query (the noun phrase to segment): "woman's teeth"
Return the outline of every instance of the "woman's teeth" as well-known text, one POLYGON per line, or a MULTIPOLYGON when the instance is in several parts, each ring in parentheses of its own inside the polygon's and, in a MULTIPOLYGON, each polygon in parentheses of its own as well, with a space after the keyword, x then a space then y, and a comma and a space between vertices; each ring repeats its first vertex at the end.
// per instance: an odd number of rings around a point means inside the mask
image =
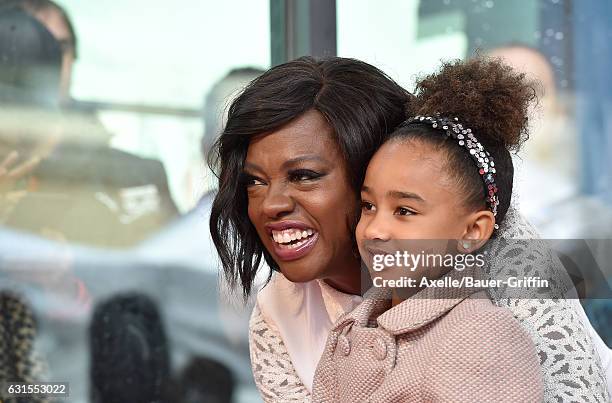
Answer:
POLYGON ((272 236, 275 242, 279 244, 281 247, 292 248, 296 248, 302 245, 316 232, 310 229, 306 230, 294 229, 287 229, 282 231, 272 231, 272 236))

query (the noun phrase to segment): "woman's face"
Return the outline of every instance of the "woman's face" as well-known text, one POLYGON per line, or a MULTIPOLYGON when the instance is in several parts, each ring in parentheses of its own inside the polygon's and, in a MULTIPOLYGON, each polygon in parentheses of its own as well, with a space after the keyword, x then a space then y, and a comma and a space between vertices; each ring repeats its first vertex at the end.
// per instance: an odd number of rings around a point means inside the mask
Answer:
POLYGON ((292 282, 303 282, 315 279, 325 279, 331 284, 346 291, 355 292, 349 284, 359 283, 359 259, 353 253, 353 244, 351 240, 351 229, 358 206, 358 200, 348 181, 345 162, 332 136, 334 132, 319 112, 310 110, 277 131, 256 137, 249 144, 244 171, 248 197, 248 215, 265 247, 277 263, 281 272, 292 282))

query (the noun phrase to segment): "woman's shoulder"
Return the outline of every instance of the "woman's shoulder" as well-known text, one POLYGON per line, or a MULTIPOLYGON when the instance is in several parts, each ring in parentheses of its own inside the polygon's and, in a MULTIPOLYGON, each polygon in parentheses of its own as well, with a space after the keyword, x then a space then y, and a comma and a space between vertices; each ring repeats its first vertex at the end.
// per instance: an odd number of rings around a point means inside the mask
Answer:
POLYGON ((519 321, 521 325, 530 336, 534 343, 539 356, 544 378, 546 399, 552 401, 558 400, 564 396, 575 398, 582 395, 589 401, 609 401, 609 395, 607 389, 605 372, 602 367, 599 355, 588 331, 588 324, 581 320, 575 306, 580 302, 566 299, 506 299, 495 302, 500 306, 508 308, 519 321))
POLYGON ((270 323, 289 320, 291 322, 298 320, 302 322, 314 321, 321 324, 329 322, 333 323, 343 314, 350 311, 362 301, 362 297, 341 292, 328 285, 322 280, 314 280, 302 283, 293 283, 280 273, 274 273, 269 282, 258 291, 257 302, 262 316, 270 323))
POLYGON ((262 315, 259 306, 255 303, 249 323, 249 348, 254 381, 264 401, 269 402, 285 401, 290 402, 309 402, 310 395, 294 368, 286 347, 278 330, 269 324, 262 315))
POLYGON ((264 286, 260 288, 257 294, 257 301, 264 313, 268 306, 275 306, 279 303, 288 303, 292 305, 300 304, 299 303, 306 287, 308 287, 311 282, 305 283, 293 283, 280 273, 273 273, 270 279, 264 286))
POLYGON ((533 341, 539 356, 544 379, 546 401, 561 401, 570 398, 576 400, 579 396, 589 401, 610 401, 606 385, 606 376, 600 361, 600 355, 608 354, 607 348, 599 352, 591 338, 592 328, 587 318, 581 319, 580 314, 581 308, 578 301, 564 298, 565 294, 572 286, 571 280, 556 254, 552 253, 551 246, 541 239, 533 227, 519 213, 517 208, 511 206, 501 227, 499 236, 503 241, 490 243, 494 247, 488 251, 499 259, 489 274, 494 278, 504 278, 506 269, 511 268, 521 276, 537 277, 556 280, 551 283, 551 298, 542 298, 541 294, 529 295, 526 289, 521 289, 518 294, 512 294, 508 288, 490 289, 489 292, 495 304, 509 309, 533 341), (508 253, 511 249, 521 253, 508 253))
POLYGON ((274 273, 269 282, 258 291, 256 298, 256 307, 253 312, 253 314, 257 313, 265 323, 277 330, 277 324, 291 318, 298 317, 303 305, 306 289, 309 285, 305 283, 293 283, 288 280, 280 273, 274 273))

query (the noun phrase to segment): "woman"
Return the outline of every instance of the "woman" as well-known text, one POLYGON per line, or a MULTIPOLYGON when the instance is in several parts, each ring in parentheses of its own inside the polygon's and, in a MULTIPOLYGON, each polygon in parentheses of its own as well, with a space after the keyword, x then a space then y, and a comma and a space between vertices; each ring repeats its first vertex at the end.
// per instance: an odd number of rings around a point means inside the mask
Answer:
MULTIPOLYGON (((412 96, 375 67, 353 59, 332 58, 319 61, 305 57, 274 67, 249 84, 230 106, 227 123, 213 151, 211 165, 220 179, 219 190, 212 207, 210 223, 211 233, 227 277, 234 286, 240 285, 245 296, 249 295, 263 259, 276 273, 258 295, 250 326, 252 364, 256 383, 266 401, 303 401, 309 399, 314 371, 323 351, 328 333, 335 321, 361 301, 360 259, 354 241, 354 229, 359 215, 359 191, 367 163, 388 133, 403 120, 406 104, 409 110, 412 96)), ((592 397, 591 401, 606 401, 607 394, 599 361, 587 332, 569 302, 531 301, 506 298, 494 295, 496 303, 510 308, 532 338, 540 355, 547 402, 574 396, 592 397), (551 350, 560 351, 561 346, 569 346, 572 353, 561 354, 565 360, 554 359, 551 350), (550 335, 553 325, 556 332, 550 335)), ((510 209, 500 233, 501 237, 530 239, 537 238, 536 232, 510 209)), ((525 255, 514 259, 525 267, 525 255)), ((546 267, 557 268, 551 261, 546 267)))

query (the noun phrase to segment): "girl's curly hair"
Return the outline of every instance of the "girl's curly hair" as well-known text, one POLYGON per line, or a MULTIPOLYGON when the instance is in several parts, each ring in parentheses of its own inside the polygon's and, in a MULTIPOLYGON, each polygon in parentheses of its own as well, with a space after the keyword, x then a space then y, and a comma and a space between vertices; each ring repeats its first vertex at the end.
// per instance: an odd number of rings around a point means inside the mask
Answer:
POLYGON ((439 72, 428 75, 418 81, 416 88, 416 113, 420 115, 432 114, 438 112, 447 116, 457 116, 476 133, 481 142, 500 145, 509 150, 517 150, 528 137, 528 110, 531 104, 536 98, 536 90, 533 83, 527 82, 523 73, 518 73, 499 59, 488 59, 480 57, 465 62, 457 61, 443 63, 439 72))
MULTIPOLYGON (((528 113, 531 103, 537 100, 535 83, 528 82, 524 74, 519 73, 498 59, 479 57, 466 61, 444 62, 439 71, 421 78, 416 84, 416 97, 407 105, 406 112, 409 117, 415 115, 433 115, 438 113, 442 116, 452 118, 457 117, 464 126, 471 128, 475 136, 490 154, 495 162, 496 172, 496 181, 500 203, 496 219, 497 224, 502 221, 510 204, 514 171, 510 152, 518 150, 528 137, 528 113)), ((390 135, 389 139, 397 138, 424 141, 447 153, 447 170, 457 180, 459 188, 463 190, 463 202, 469 208, 486 208, 485 197, 487 193, 485 186, 474 164, 465 149, 459 146, 442 132, 424 124, 413 124, 400 128, 390 135)))

